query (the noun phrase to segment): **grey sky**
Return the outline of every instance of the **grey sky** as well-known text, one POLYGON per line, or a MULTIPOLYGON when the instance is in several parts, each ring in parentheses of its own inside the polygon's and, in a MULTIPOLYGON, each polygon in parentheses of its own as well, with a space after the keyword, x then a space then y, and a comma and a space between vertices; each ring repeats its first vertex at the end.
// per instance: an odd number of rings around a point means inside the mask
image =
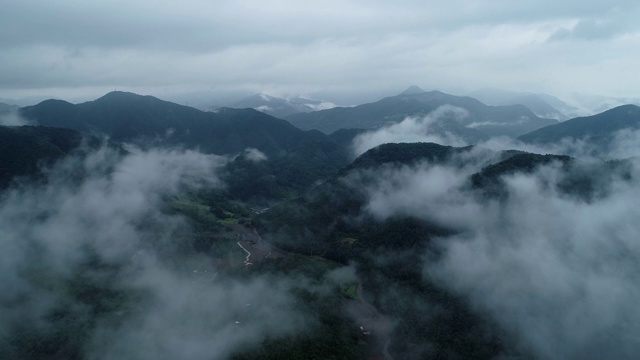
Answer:
POLYGON ((394 94, 410 84, 459 93, 485 87, 498 87, 521 91, 537 91, 558 94, 577 92, 630 97, 640 96, 637 85, 640 75, 640 24, 636 21, 640 6, 636 1, 506 1, 502 0, 404 1, 341 1, 305 2, 285 0, 273 1, 138 0, 134 1, 0 0, 0 97, 11 98, 39 95, 67 98, 93 98, 116 88, 164 97, 179 93, 196 92, 220 93, 242 91, 262 91, 278 95, 303 95, 337 99, 394 94))

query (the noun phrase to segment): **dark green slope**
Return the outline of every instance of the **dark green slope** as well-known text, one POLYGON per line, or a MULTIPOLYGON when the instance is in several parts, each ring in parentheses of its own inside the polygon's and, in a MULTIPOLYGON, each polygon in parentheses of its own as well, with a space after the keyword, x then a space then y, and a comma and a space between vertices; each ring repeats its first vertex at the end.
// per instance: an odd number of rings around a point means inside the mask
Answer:
POLYGON ((358 169, 376 168, 388 164, 414 165, 420 162, 425 161, 435 164, 443 164, 451 160, 454 155, 469 151, 473 148, 473 146, 459 147, 446 146, 433 143, 390 143, 383 144, 369 150, 357 158, 349 165, 344 169, 343 173, 358 169))
POLYGON ((366 183, 375 182, 380 170, 387 167, 416 164, 426 161, 436 164, 446 164, 457 154, 468 152, 471 148, 456 148, 430 143, 413 144, 385 144, 364 153, 336 177, 295 200, 276 206, 259 216, 257 222, 266 238, 289 251, 311 255, 318 255, 344 263, 355 262, 370 301, 381 311, 394 319, 395 325, 390 350, 395 358, 463 358, 492 359, 505 351, 494 336, 491 328, 471 312, 463 302, 431 283, 423 281, 420 264, 423 254, 427 253, 431 239, 448 235, 451 230, 410 217, 394 217, 382 222, 365 215, 362 210, 368 198, 362 189, 366 183), (344 179, 356 173, 362 174, 345 183, 344 179), (376 261, 376 257, 386 260, 376 261))
POLYGON ((246 153, 239 156, 226 166, 223 178, 227 186, 226 190, 232 197, 253 203, 267 205, 275 199, 283 199, 297 196, 316 182, 332 177, 348 162, 348 154, 342 146, 337 146, 333 141, 308 141, 278 157, 263 161, 253 161, 246 153))
POLYGON ((481 203, 487 201, 498 206, 510 196, 506 178, 519 174, 531 174, 542 166, 555 166, 559 176, 544 180, 546 187, 562 196, 574 197, 587 202, 607 194, 619 179, 628 180, 633 176, 631 162, 626 160, 585 162, 566 156, 533 154, 516 151, 493 152, 472 147, 455 148, 431 143, 411 144, 386 144, 367 151, 340 172, 337 176, 296 199, 275 206, 259 216, 256 222, 265 238, 283 248, 292 252, 325 257, 343 263, 355 263, 371 303, 396 320, 390 350, 395 358, 460 358, 491 359, 514 353, 507 335, 502 334, 480 314, 474 312, 464 300, 442 288, 441 284, 425 279, 421 265, 427 256, 436 261, 439 255, 439 243, 432 240, 442 241, 461 230, 444 226, 409 215, 396 215, 385 220, 375 219, 365 209, 369 199, 366 188, 375 185, 385 171, 404 167, 438 165, 459 168, 473 166, 477 169, 458 190, 481 203), (484 150, 484 158, 493 160, 474 162, 473 156, 484 150))
POLYGON ((586 162, 566 155, 545 155, 511 151, 503 153, 503 160, 484 167, 470 177, 471 188, 478 190, 486 197, 504 199, 510 194, 505 186, 505 177, 517 174, 530 174, 542 166, 549 165, 557 166, 561 175, 555 182, 546 184, 562 195, 575 197, 587 202, 608 195, 612 190, 612 185, 615 181, 620 179, 628 181, 632 179, 632 160, 628 159, 586 162))
POLYGON ((83 139, 81 134, 75 131, 65 129, 28 126, 14 127, 0 126, 0 188, 6 187, 14 177, 32 175, 38 172, 39 166, 49 164, 61 158, 80 146, 83 139))
POLYGON ((122 92, 112 92, 96 100, 75 105, 62 101, 48 100, 34 106, 24 108, 20 111, 23 116, 44 126, 63 127, 93 134, 107 135, 113 140, 120 142, 132 142, 142 146, 162 144, 167 145, 176 145, 216 154, 237 153, 248 147, 254 147, 270 155, 290 150, 306 141, 327 139, 324 135, 316 131, 301 131, 285 121, 251 109, 236 109, 224 108, 214 112, 205 112, 152 97, 122 92))
MULTIPOLYGON (((323 254, 338 261, 344 261, 350 256, 352 248, 347 249, 335 246, 337 233, 350 233, 354 224, 364 220, 364 223, 356 225, 356 229, 364 229, 372 219, 363 218, 362 209, 366 202, 366 194, 363 189, 379 181, 384 170, 397 169, 403 166, 426 166, 441 165, 457 168, 473 166, 477 171, 470 175, 460 191, 469 192, 487 200, 509 194, 503 178, 517 174, 531 174, 542 166, 557 166, 559 174, 554 183, 545 184, 560 193, 587 201, 608 193, 615 179, 631 179, 631 160, 585 161, 562 155, 543 155, 511 150, 497 152, 472 146, 462 147, 443 146, 435 143, 382 144, 367 151, 341 170, 335 176, 296 199, 274 206, 271 210, 259 217, 259 223, 265 227, 265 232, 273 235, 275 242, 281 241, 282 247, 309 254, 323 254), (482 151, 483 161, 474 160, 474 155, 482 151), (295 239, 292 243, 286 239, 295 239)), ((434 231, 455 231, 456 229, 442 229, 431 224, 434 231)), ((367 246, 360 242, 357 246, 367 246)), ((385 246, 394 246, 386 242, 385 246)))
POLYGON ((588 139, 595 143, 605 143, 610 141, 615 132, 626 129, 636 129, 640 128, 640 107, 633 105, 623 105, 592 116, 574 118, 558 124, 545 127, 521 136, 518 138, 524 142, 533 143, 556 143, 565 138, 578 139, 588 139))
POLYGON ((52 100, 46 100, 36 105, 21 108, 19 112, 23 117, 36 123, 41 126, 65 128, 83 132, 91 132, 91 125, 82 121, 81 109, 75 105, 62 100, 52 100))
POLYGON ((557 123, 553 120, 540 118, 525 107, 520 105, 504 106, 488 106, 471 97, 461 97, 450 95, 437 91, 403 94, 397 96, 385 98, 377 102, 349 108, 337 108, 309 113, 295 114, 285 118, 302 129, 317 129, 326 133, 330 133, 342 128, 352 128, 371 129, 394 123, 400 122, 408 116, 424 116, 444 105, 449 105, 465 109, 468 113, 467 117, 444 116, 440 124, 447 124, 442 130, 453 133, 471 142, 476 142, 491 136, 505 135, 510 136, 518 136, 547 125, 557 123))
POLYGON ((340 129, 330 134, 329 137, 338 143, 348 147, 352 145, 354 138, 361 134, 366 132, 368 130, 362 129, 349 128, 351 129, 340 129))

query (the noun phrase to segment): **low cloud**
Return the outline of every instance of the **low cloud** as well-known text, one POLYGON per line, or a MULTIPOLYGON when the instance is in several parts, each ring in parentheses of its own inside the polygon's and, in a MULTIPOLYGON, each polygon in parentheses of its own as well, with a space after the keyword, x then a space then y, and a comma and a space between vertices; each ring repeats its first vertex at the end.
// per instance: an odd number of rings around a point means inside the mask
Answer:
POLYGON ((35 346, 29 339, 41 339, 33 351, 46 351, 48 342, 56 340, 48 351, 66 358, 76 356, 91 359, 224 359, 245 346, 257 346, 268 336, 272 338, 304 331, 308 318, 295 307, 295 297, 290 293, 291 283, 281 279, 258 277, 248 280, 233 280, 216 273, 213 258, 203 260, 210 270, 197 276, 188 265, 191 258, 183 258, 185 235, 191 231, 183 217, 166 212, 166 200, 182 191, 223 186, 217 175, 226 159, 190 151, 154 150, 134 152, 124 156, 108 148, 103 148, 84 157, 67 158, 47 171, 46 183, 26 184, 5 191, 0 198, 0 269, 3 274, 3 290, 0 296, 0 358, 18 358, 26 356, 25 348, 35 346))
POLYGON ((16 126, 33 125, 32 123, 20 115, 17 110, 12 110, 4 113, 0 112, 0 126, 16 126))
POLYGON ((532 174, 517 174, 503 177, 508 197, 498 200, 487 199, 465 186, 469 175, 480 168, 427 164, 386 170, 378 173, 379 182, 366 188, 369 200, 365 210, 381 219, 400 214, 407 215, 456 230, 458 234, 438 239, 435 244, 442 250, 442 258, 423 263, 425 277, 467 299, 474 310, 487 316, 501 327, 514 346, 541 359, 570 359, 601 358, 634 359, 640 348, 640 317, 636 309, 640 296, 640 287, 636 280, 640 255, 640 226, 637 220, 640 214, 634 200, 640 196, 640 164, 633 161, 629 178, 614 178, 602 196, 588 201, 562 193, 556 185, 567 175, 559 164, 551 164, 541 167, 532 174))
POLYGON ((267 160, 268 159, 266 155, 267 154, 265 154, 259 150, 254 148, 247 148, 244 152, 244 157, 249 160, 254 162, 258 162, 267 160))
POLYGON ((318 111, 331 109, 337 107, 337 105, 331 102, 326 101, 322 101, 318 103, 305 103, 305 105, 309 107, 314 111, 318 111))
POLYGON ((557 142, 545 144, 539 144, 525 143, 516 139, 505 137, 495 137, 483 142, 478 143, 477 146, 497 151, 508 150, 518 150, 540 154, 561 154, 583 159, 620 159, 640 156, 640 130, 634 129, 624 129, 614 133, 609 137, 604 139, 600 138, 564 138, 557 142))
POLYGON ((403 121, 382 127, 382 128, 364 133, 359 135, 354 139, 352 147, 356 156, 361 154, 374 147, 386 143, 430 142, 438 143, 443 145, 462 146, 467 145, 466 142, 454 134, 434 128, 434 124, 443 117, 447 117, 449 120, 462 118, 468 115, 467 111, 461 108, 448 105, 444 105, 422 117, 407 117, 403 121))
POLYGON ((93 359, 120 359, 124 358, 139 359, 224 359, 248 346, 257 346, 267 337, 275 338, 300 332, 307 324, 307 318, 301 313, 297 313, 294 297, 290 295, 291 283, 276 279, 258 278, 247 282, 231 281, 194 282, 193 277, 180 276, 159 266, 150 266, 139 279, 137 285, 153 291, 154 297, 146 309, 116 327, 103 326, 96 330, 89 346, 93 359))

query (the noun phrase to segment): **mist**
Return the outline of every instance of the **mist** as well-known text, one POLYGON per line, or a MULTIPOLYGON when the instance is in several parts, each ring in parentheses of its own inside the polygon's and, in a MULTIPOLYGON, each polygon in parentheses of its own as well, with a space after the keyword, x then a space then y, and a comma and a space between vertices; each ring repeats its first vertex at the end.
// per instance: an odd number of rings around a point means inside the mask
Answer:
POLYGON ((46 180, 24 181, 5 191, 0 199, 0 266, 3 275, 3 290, 0 294, 0 358, 19 358, 27 356, 26 350, 49 354, 53 358, 122 359, 225 359, 239 350, 258 345, 267 337, 274 338, 304 332, 313 319, 299 311, 291 293, 292 281, 259 275, 245 280, 228 278, 216 273, 214 259, 198 259, 208 271, 196 274, 189 265, 196 256, 183 257, 188 245, 182 243, 191 228, 184 217, 167 210, 167 200, 183 191, 224 186, 217 176, 227 158, 182 150, 153 150, 124 154, 105 146, 84 156, 71 156, 45 170, 46 180))
POLYGON ((535 144, 525 143, 516 139, 504 137, 495 137, 477 144, 479 146, 496 151, 507 150, 518 150, 540 154, 561 154, 583 159, 622 159, 640 156, 640 130, 628 129, 615 132, 610 136, 604 139, 582 138, 577 139, 568 137, 561 139, 558 143, 535 144))
MULTIPOLYGON (((365 188, 369 199, 363 210, 382 221, 398 214, 413 217, 453 230, 455 235, 439 237, 431 243, 441 255, 436 259, 425 256, 422 266, 424 281, 433 282, 466 300, 475 312, 497 324, 512 347, 541 359, 633 359, 640 350, 640 317, 636 308, 640 298, 640 289, 636 277, 640 262, 640 223, 640 211, 634 202, 640 195, 640 163, 631 160, 630 176, 611 175, 611 180, 601 185, 596 198, 586 198, 566 193, 559 184, 571 174, 558 163, 540 166, 531 174, 518 173, 501 177, 507 196, 496 198, 486 197, 480 191, 469 186, 469 176, 487 164, 486 153, 479 153, 475 162, 453 160, 451 164, 439 165, 424 163, 415 166, 389 167, 376 173, 377 182, 365 188)), ((580 163, 588 168, 590 159, 580 163)), ((615 144, 623 149, 626 144, 615 144)))
POLYGON ((448 105, 444 105, 433 111, 427 115, 422 117, 416 116, 407 117, 403 120, 397 123, 391 124, 375 130, 368 131, 359 135, 353 140, 352 145, 353 153, 357 156, 376 146, 387 143, 420 142, 435 142, 443 145, 458 146, 463 146, 468 145, 464 140, 452 133, 435 129, 434 124, 443 117, 454 120, 468 115, 467 111, 461 108, 448 105))
POLYGON ((20 115, 17 109, 12 110, 5 112, 0 112, 0 126, 16 126, 33 125, 29 121, 20 115))
MULTIPOLYGON (((437 125, 440 120, 450 121, 467 117, 468 113, 465 109, 448 105, 444 105, 425 116, 409 116, 399 122, 365 132, 355 137, 351 144, 351 149, 354 156, 358 156, 370 149, 382 144, 389 143, 431 142, 443 145, 458 147, 472 145, 496 151, 511 150, 517 150, 540 154, 559 154, 588 159, 620 159, 640 156, 640 130, 628 129, 618 131, 606 138, 563 138, 559 142, 542 144, 526 143, 508 136, 493 136, 488 139, 474 143, 437 125)), ((473 123, 466 126, 466 128, 474 128, 478 123, 473 123)))
POLYGON ((264 153, 257 149, 253 148, 250 148, 246 149, 244 153, 243 153, 246 159, 253 162, 259 162, 267 160, 269 158, 264 153))

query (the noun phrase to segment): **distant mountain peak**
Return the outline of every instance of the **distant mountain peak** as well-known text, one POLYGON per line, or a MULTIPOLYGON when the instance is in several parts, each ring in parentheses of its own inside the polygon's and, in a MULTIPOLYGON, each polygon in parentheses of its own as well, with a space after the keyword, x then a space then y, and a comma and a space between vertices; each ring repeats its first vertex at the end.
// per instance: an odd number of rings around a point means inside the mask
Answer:
POLYGON ((106 98, 123 97, 143 97, 143 95, 140 95, 135 93, 123 91, 114 90, 114 91, 109 92, 98 99, 106 98))
POLYGON ((342 128, 377 129, 401 122, 410 117, 417 117, 422 118, 446 105, 451 107, 462 108, 467 112, 467 116, 453 116, 434 113, 435 119, 439 130, 433 129, 441 134, 453 134, 469 143, 475 143, 491 136, 508 136, 515 137, 557 122, 553 120, 540 118, 523 106, 488 106, 473 98, 456 96, 434 90, 415 94, 404 94, 388 97, 374 103, 364 104, 350 108, 337 108, 316 112, 295 114, 285 117, 288 121, 302 129, 316 129, 327 133, 331 133, 342 128))
POLYGON ((120 103, 124 102, 128 103, 141 101, 143 99, 147 100, 151 99, 159 101, 163 101, 159 99, 149 95, 142 95, 130 92, 122 91, 112 91, 95 100, 92 102, 99 103, 120 103))
POLYGON ((413 95, 422 93, 426 92, 424 90, 416 85, 412 85, 410 86, 402 92, 401 91, 400 95, 413 95))

